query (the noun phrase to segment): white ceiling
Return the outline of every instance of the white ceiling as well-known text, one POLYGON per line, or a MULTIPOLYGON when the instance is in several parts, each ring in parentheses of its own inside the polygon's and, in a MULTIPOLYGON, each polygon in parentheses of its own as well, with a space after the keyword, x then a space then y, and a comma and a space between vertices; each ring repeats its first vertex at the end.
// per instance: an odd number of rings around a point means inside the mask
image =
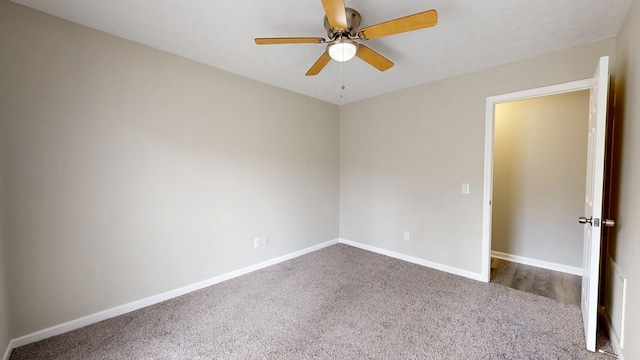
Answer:
POLYGON ((11 0, 17 3, 93 28, 269 84, 337 104, 342 104, 514 61, 564 49, 615 35, 622 23, 632 0, 375 0, 345 0, 346 5, 360 12, 363 27, 430 9, 437 9, 440 21, 435 27, 368 41, 366 45, 394 62, 395 66, 385 72, 380 72, 358 58, 345 63, 330 62, 318 76, 306 78, 305 73, 326 48, 323 44, 271 45, 259 46, 254 44, 254 37, 279 37, 298 36, 327 37, 323 25, 324 13, 321 0, 28 0, 11 0))

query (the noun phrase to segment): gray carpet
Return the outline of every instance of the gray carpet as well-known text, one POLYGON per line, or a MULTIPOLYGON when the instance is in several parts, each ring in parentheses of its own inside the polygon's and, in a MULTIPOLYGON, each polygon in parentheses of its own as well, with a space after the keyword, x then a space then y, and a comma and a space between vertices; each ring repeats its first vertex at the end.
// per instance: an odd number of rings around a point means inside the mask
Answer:
POLYGON ((494 284, 487 284, 430 269, 340 244, 171 300, 14 350, 10 359, 276 359, 606 359, 604 355, 584 351, 584 340, 579 307, 563 304, 550 299, 494 284))

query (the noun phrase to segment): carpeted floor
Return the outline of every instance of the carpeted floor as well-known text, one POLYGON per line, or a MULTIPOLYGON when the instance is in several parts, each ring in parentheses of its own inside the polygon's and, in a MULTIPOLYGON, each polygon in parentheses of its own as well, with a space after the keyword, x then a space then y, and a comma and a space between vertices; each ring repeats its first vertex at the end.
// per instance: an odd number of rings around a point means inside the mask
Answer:
POLYGON ((609 359, 605 356, 585 351, 580 308, 492 283, 486 284, 339 244, 193 293, 14 350, 10 359, 328 359, 609 359))

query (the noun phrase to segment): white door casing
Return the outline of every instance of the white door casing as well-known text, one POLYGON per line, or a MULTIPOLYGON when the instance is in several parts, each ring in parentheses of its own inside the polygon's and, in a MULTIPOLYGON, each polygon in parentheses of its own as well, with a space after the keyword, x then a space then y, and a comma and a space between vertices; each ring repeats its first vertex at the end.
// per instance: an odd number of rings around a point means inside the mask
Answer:
POLYGON ((480 278, 486 282, 490 282, 490 271, 492 223, 493 170, 494 154, 494 126, 495 106, 498 104, 540 97, 562 94, 570 92, 587 90, 591 89, 593 82, 592 78, 580 80, 521 91, 488 97, 486 101, 485 142, 485 155, 483 201, 482 261, 480 278))
POLYGON ((607 115, 609 76, 608 70, 609 64, 609 57, 602 57, 596 69, 590 94, 588 145, 585 204, 585 211, 584 216, 587 220, 584 226, 583 255, 583 271, 581 295, 581 306, 586 340, 587 350, 596 351, 596 337, 598 310, 599 277, 601 257, 602 222, 605 155, 605 143, 607 127, 607 115))

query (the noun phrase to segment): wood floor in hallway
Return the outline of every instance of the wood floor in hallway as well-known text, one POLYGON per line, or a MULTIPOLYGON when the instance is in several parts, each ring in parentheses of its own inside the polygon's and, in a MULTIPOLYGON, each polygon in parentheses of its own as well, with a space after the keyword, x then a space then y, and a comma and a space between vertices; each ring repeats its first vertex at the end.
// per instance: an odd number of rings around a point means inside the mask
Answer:
POLYGON ((580 276, 554 271, 495 258, 491 258, 491 282, 499 284, 515 289, 543 296, 565 303, 580 306, 581 280, 580 276))

